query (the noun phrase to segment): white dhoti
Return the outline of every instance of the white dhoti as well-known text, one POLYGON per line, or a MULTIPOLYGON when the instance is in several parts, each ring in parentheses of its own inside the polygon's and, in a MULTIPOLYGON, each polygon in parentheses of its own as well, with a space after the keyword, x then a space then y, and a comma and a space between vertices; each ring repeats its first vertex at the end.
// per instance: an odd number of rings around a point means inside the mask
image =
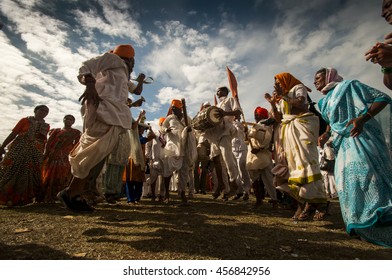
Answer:
POLYGON ((71 152, 69 156, 72 174, 76 177, 82 179, 87 177, 91 169, 108 156, 112 151, 118 142, 120 133, 124 133, 124 128, 117 126, 113 126, 97 121, 96 121, 83 133, 78 144, 71 152))

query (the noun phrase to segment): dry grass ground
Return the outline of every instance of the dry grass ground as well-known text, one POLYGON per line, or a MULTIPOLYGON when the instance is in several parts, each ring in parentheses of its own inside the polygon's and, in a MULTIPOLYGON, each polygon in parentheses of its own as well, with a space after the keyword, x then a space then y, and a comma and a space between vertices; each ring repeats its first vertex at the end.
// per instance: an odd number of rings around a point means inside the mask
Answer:
POLYGON ((392 259, 392 250, 364 242, 347 235, 340 213, 338 201, 333 201, 330 214, 325 221, 318 222, 310 221, 294 223, 291 219, 292 211, 279 208, 274 210, 269 203, 265 203, 257 210, 252 209, 254 198, 247 202, 241 201, 236 202, 232 201, 213 200, 210 195, 195 195, 189 206, 179 206, 179 201, 173 192, 173 201, 168 205, 162 204, 144 199, 138 206, 130 206, 124 200, 115 205, 104 203, 99 204, 94 212, 86 214, 80 214, 67 211, 58 204, 36 204, 15 208, 0 207, 0 259, 7 260, 23 259, 58 260, 79 259, 100 260, 128 260, 137 259, 146 260, 159 259, 169 260, 180 259, 189 260, 194 259, 203 260, 214 259, 233 260, 287 260, 291 259, 306 260, 353 260, 392 259))

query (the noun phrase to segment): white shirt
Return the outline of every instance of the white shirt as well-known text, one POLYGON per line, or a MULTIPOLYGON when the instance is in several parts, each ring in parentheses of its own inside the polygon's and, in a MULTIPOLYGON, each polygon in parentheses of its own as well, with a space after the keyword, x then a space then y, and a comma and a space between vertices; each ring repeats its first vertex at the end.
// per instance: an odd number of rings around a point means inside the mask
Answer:
POLYGON ((98 120, 109 125, 118 126, 128 129, 131 129, 132 119, 131 111, 127 105, 128 91, 135 87, 128 80, 128 69, 124 61, 120 57, 115 54, 108 53, 93 58, 84 62, 80 68, 78 78, 81 83, 84 84, 84 75, 91 74, 96 80, 95 87, 101 100, 96 112, 98 120))

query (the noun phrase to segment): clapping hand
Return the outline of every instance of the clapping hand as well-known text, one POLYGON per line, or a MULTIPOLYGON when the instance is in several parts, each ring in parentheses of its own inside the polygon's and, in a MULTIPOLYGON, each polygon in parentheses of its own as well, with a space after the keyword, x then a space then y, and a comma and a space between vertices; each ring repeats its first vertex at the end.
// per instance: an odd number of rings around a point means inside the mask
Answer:
POLYGON ((392 66, 392 33, 390 33, 385 36, 385 41, 383 42, 378 42, 370 49, 365 53, 365 57, 366 61, 370 61, 375 64, 378 64, 383 67, 387 68, 391 68, 392 66))
POLYGON ((278 101, 278 97, 275 91, 272 96, 268 93, 265 93, 264 97, 270 104, 274 104, 278 101))

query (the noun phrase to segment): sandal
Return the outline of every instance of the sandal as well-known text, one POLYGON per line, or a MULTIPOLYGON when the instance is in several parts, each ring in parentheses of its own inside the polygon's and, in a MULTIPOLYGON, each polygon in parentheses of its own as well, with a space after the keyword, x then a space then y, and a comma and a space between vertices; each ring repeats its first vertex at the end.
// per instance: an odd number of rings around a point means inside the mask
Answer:
POLYGON ((316 210, 314 217, 313 215, 313 220, 316 221, 320 221, 324 220, 327 215, 327 211, 322 211, 316 210))
POLYGON ((310 204, 308 203, 307 202, 305 208, 298 217, 299 222, 300 221, 304 221, 309 219, 312 208, 310 204))
POLYGON ((328 215, 328 211, 330 206, 330 202, 328 201, 326 204, 318 207, 320 209, 317 209, 313 217, 313 220, 318 221, 324 220, 327 215, 328 215))
POLYGON ((310 215, 310 211, 308 210, 304 210, 304 212, 303 210, 299 216, 298 215, 298 220, 300 221, 304 221, 309 219, 310 215))

